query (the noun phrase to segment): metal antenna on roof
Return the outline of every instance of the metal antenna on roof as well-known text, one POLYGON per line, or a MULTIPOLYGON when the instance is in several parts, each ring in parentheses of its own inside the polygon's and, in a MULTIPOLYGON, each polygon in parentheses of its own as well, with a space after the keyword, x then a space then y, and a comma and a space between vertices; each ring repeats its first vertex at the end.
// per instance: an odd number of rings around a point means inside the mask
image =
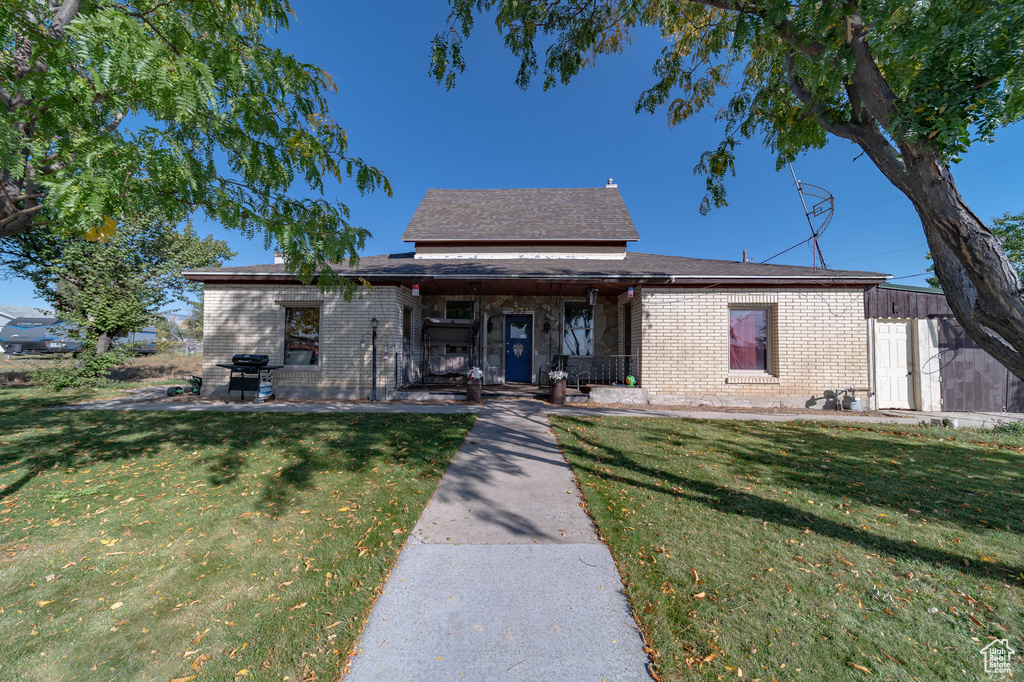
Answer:
POLYGON ((816 268, 827 269, 819 244, 818 239, 828 226, 834 213, 834 198, 828 191, 820 187, 799 181, 796 176, 792 164, 789 165, 812 235, 810 239, 812 243, 812 266, 816 268), (808 208, 808 202, 812 204, 808 208))

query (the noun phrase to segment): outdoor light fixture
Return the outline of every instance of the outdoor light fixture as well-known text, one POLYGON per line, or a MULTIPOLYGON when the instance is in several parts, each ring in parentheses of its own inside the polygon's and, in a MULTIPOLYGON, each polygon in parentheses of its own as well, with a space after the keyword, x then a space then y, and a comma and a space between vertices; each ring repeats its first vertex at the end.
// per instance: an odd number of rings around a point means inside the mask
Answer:
POLYGON ((376 402, 377 376, 377 343, 376 345, 377 335, 378 321, 376 317, 371 318, 372 338, 372 380, 371 401, 376 402))
POLYGON ((597 287, 589 287, 585 290, 586 302, 589 306, 595 306, 597 301, 598 291, 597 287))
POLYGON ((489 317, 488 316, 487 326, 486 326, 488 334, 489 332, 490 334, 493 330, 493 318, 489 317))
POLYGON ((543 330, 544 328, 545 333, 549 333, 551 328, 551 323, 549 318, 546 318, 543 325, 543 330))

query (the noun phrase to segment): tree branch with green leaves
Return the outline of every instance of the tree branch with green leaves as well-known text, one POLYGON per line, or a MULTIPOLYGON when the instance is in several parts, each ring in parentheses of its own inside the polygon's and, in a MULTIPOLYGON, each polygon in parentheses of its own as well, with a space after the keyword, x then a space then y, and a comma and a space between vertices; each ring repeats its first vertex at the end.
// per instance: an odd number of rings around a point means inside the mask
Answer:
POLYGON ((349 212, 344 203, 323 198, 326 178, 352 183, 359 193, 392 189, 381 170, 348 153, 347 133, 329 116, 328 99, 337 89, 326 71, 264 44, 264 35, 288 28, 291 10, 288 0, 67 0, 48 4, 33 0, 6 0, 0 4, 0 224, 0 239, 44 225, 65 235, 98 236, 126 215, 156 211, 171 214, 184 205, 250 238, 260 235, 284 254, 290 268, 307 282, 318 278, 324 287, 339 283, 330 264, 356 259, 370 232, 349 222, 349 212), (305 185, 309 196, 294 194, 305 185))
POLYGON ((461 47, 479 15, 492 17, 508 49, 521 59, 515 82, 525 89, 541 68, 536 44, 544 43, 543 82, 545 89, 568 81, 603 55, 625 51, 638 27, 655 27, 666 44, 653 69, 655 82, 639 97, 635 108, 652 112, 666 106, 670 125, 677 125, 728 97, 714 115, 724 128, 722 142, 702 155, 694 170, 708 181, 701 212, 727 205, 725 181, 735 173, 735 150, 742 140, 757 137, 775 154, 778 169, 800 154, 823 147, 832 136, 852 141, 917 209, 944 290, 953 311, 971 338, 1018 376, 1024 378, 1024 307, 1020 275, 1005 254, 1000 238, 972 212, 958 191, 951 169, 974 142, 992 142, 997 130, 1024 118, 1024 4, 1016 0, 833 0, 449 0, 452 9, 447 30, 436 34, 432 44, 431 75, 450 89, 466 66, 461 47))

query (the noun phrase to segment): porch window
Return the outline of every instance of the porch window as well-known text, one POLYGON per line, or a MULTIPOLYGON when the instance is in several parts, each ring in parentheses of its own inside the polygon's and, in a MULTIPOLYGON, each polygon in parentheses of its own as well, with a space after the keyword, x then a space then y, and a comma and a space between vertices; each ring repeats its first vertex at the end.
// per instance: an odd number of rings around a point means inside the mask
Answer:
POLYGON ((472 319, 472 301, 465 300, 463 301, 447 301, 445 307, 445 317, 449 319, 464 319, 468 320, 472 319))
POLYGON ((572 355, 593 356, 594 352, 593 317, 593 308, 585 303, 567 302, 564 309, 563 354, 572 355))
POLYGON ((769 310, 765 308, 730 308, 730 370, 769 372, 769 347, 770 343, 769 310))
POLYGON ((285 307, 284 343, 284 359, 283 364, 301 366, 319 366, 319 339, 320 307, 285 307))

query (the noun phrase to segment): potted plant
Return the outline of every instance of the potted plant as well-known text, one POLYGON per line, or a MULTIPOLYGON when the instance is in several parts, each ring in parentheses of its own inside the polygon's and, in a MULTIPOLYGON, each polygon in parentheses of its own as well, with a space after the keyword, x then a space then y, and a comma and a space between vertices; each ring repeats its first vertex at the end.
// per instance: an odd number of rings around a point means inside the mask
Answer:
POLYGON ((548 375, 551 383, 551 403, 560 405, 565 404, 567 372, 561 369, 551 370, 548 375))
POLYGON ((482 398, 482 385, 483 371, 477 367, 472 367, 466 376, 467 378, 466 391, 467 401, 475 403, 481 402, 482 398))

